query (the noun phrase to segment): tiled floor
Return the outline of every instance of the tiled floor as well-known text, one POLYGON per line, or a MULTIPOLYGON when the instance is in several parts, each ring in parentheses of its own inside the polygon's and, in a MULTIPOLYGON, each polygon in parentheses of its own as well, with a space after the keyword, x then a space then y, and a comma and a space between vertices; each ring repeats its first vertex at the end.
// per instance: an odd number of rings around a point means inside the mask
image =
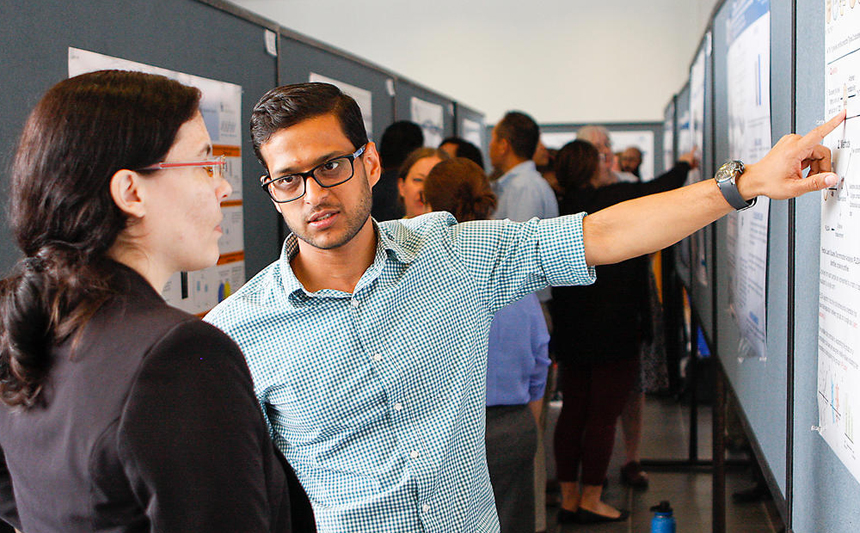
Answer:
MULTIPOLYGON (((629 509, 633 515, 627 522, 595 525, 557 525, 558 507, 550 503, 547 509, 547 533, 582 532, 609 533, 633 532, 649 533, 652 515, 650 507, 665 499, 671 502, 676 520, 678 533, 706 533, 712 530, 712 476, 707 469, 681 471, 653 470, 649 472, 650 488, 645 491, 634 491, 620 484, 619 470, 624 461, 623 446, 619 429, 609 474, 608 485, 604 492, 604 500, 617 507, 629 509)), ((642 457, 646 459, 684 459, 688 457, 689 435, 689 408, 673 400, 662 400, 648 398, 645 410, 645 435, 642 448, 642 457)), ((728 497, 726 517, 728 533, 779 532, 782 528, 780 518, 772 502, 745 504, 735 504, 731 499, 731 493, 753 486, 750 476, 746 469, 730 468, 727 475, 726 490, 728 497)), ((699 459, 711 459, 711 412, 709 406, 699 408, 699 459)), ((550 495, 549 501, 557 500, 550 495)))

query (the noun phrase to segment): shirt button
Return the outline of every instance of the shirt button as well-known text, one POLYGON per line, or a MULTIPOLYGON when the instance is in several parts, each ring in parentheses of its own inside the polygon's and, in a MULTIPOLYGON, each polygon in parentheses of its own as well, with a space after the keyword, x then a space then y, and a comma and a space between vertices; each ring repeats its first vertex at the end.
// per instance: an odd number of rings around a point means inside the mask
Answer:
POLYGON ((383 359, 383 355, 379 353, 377 353, 372 355, 372 360, 377 362, 382 360, 383 359))
POLYGON ((416 450, 414 450, 410 452, 410 457, 414 459, 417 459, 419 455, 419 452, 416 450))
POLYGON ((357 308, 360 304, 360 303, 357 299, 353 299, 350 301, 350 305, 354 308, 357 308))
POLYGON ((425 503, 425 504, 422 505, 422 510, 424 513, 428 513, 430 510, 430 505, 425 503))
POLYGON ((393 409, 396 411, 401 411, 403 408, 403 406, 401 402, 396 402, 395 404, 394 402, 393 409))

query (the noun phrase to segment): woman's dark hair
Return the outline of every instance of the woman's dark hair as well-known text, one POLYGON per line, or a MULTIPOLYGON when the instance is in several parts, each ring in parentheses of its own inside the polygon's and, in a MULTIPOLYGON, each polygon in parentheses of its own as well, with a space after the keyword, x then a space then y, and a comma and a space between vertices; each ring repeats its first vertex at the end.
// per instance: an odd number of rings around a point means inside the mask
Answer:
POLYGON ((366 144, 368 139, 361 111, 355 100, 341 91, 338 87, 325 83, 311 82, 283 86, 272 89, 262 96, 254 108, 250 120, 250 127, 252 146, 259 161, 266 166, 260 151, 261 146, 267 142, 278 131, 291 127, 303 121, 329 114, 335 114, 345 135, 356 149, 366 144))
POLYGON ((414 150, 424 145, 424 138, 423 131, 419 125, 410 121, 397 121, 388 126, 383 133, 378 146, 379 154, 383 168, 387 170, 398 169, 408 155, 414 150))
POLYGON ((590 187, 592 179, 599 170, 599 152, 591 143, 580 140, 575 140, 561 147, 556 157, 555 166, 556 177, 564 192, 582 188, 590 187))
POLYGON ((437 163, 429 173, 424 184, 424 199, 434 210, 451 212, 458 222, 487 219, 497 204, 497 200, 483 171, 477 164, 466 158, 459 157, 437 163))
POLYGON ((398 170, 398 180, 405 180, 412 167, 420 160, 429 157, 436 157, 443 161, 451 159, 450 155, 442 150, 437 148, 423 147, 410 152, 398 170))
POLYGON ((12 275, 0 282, 0 400, 11 406, 30 407, 39 401, 49 371, 49 347, 66 341, 83 330, 83 326, 111 296, 107 253, 129 221, 113 201, 109 186, 112 176, 121 169, 139 169, 161 161, 173 144, 179 128, 199 110, 200 91, 161 76, 125 71, 100 71, 69 78, 52 87, 38 103, 25 124, 12 167, 10 224, 24 258, 18 262, 12 275))
POLYGON ((471 160, 484 170, 484 160, 483 155, 478 147, 469 141, 460 137, 453 136, 445 139, 439 145, 440 149, 444 144, 453 144, 456 148, 456 157, 464 157, 471 160))

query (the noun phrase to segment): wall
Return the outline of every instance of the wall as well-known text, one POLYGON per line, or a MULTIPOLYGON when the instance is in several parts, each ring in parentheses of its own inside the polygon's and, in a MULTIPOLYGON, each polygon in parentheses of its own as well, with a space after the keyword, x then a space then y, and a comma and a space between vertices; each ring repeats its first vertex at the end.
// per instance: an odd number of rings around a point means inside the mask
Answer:
POLYGON ((486 114, 488 123, 494 123, 509 109, 522 109, 532 114, 539 123, 662 121, 665 102, 678 91, 688 77, 688 69, 716 0, 651 0, 637 3, 599 2, 591 0, 544 0, 538 4, 511 0, 482 1, 438 0, 428 3, 377 0, 372 2, 297 0, 234 0, 235 4, 245 7, 296 31, 348 51, 441 92, 486 114))

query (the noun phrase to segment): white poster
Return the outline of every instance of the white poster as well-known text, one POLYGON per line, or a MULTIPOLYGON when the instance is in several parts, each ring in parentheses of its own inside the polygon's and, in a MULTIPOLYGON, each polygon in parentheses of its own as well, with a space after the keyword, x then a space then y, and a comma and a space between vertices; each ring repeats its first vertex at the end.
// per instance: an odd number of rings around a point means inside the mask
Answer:
POLYGON ((860 482, 860 449, 855 441, 854 416, 860 405, 860 330, 858 326, 860 310, 860 92, 857 87, 860 74, 860 5, 854 1, 827 0, 825 12, 825 102, 824 117, 829 118, 846 108, 848 112, 845 123, 828 136, 825 143, 832 151, 834 169, 840 179, 836 187, 823 191, 821 201, 818 384, 819 432, 856 479, 860 482))
POLYGON ((424 146, 436 148, 440 145, 443 139, 444 129, 444 110, 442 105, 437 104, 423 100, 413 96, 411 99, 411 120, 417 124, 422 128, 424 135, 424 146))
POLYGON ((677 142, 678 148, 678 155, 688 153, 693 147, 693 142, 690 111, 689 107, 685 108, 683 107, 678 110, 678 138, 677 142))
POLYGON ((675 159, 674 150, 674 129, 675 113, 676 113, 674 100, 668 106, 664 122, 663 143, 663 155, 664 169, 668 171, 674 164, 675 159))
MULTIPOLYGON (((770 105, 770 23, 769 0, 733 0, 730 18, 726 30, 728 48, 727 69, 729 128, 729 157, 750 164, 759 161, 771 148, 770 105)), ((753 208, 729 215, 727 256, 731 270, 729 292, 730 310, 737 322, 742 337, 738 350, 740 357, 766 357, 766 308, 767 248, 769 200, 762 196, 753 208)))
POLYGON ((178 273, 171 277, 162 293, 167 303, 192 314, 203 315, 245 282, 244 261, 242 168, 241 149, 242 126, 241 113, 241 86, 200 77, 74 48, 69 48, 69 77, 104 69, 132 70, 162 75, 201 90, 202 94, 200 109, 213 144, 213 153, 217 156, 224 155, 227 159, 225 174, 233 189, 233 193, 222 204, 224 219, 222 223, 223 236, 219 241, 220 258, 217 266, 190 273, 178 273), (220 279, 220 286, 214 281, 220 279))
POLYGON ((339 88, 343 93, 353 98, 360 108, 366 131, 369 139, 373 140, 372 96, 372 92, 316 73, 311 72, 309 78, 309 82, 316 82, 332 84, 339 88))
POLYGON ((654 135, 653 131, 610 131, 611 144, 613 151, 620 152, 629 147, 635 147, 639 149, 642 154, 642 162, 640 166, 640 176, 642 181, 651 181, 654 177, 654 135))
MULTIPOLYGON (((708 32, 690 70, 690 126, 692 143, 697 160, 703 161, 705 109, 705 97, 706 89, 705 85, 706 61, 710 58, 711 46, 711 34, 708 32)), ((691 253, 692 253, 695 278, 701 286, 708 287, 710 276, 707 261, 705 231, 701 230, 694 234, 691 240, 691 253)), ((688 173, 687 183, 695 183, 703 179, 700 167, 692 170, 688 173)))
MULTIPOLYGON (((690 70, 690 114, 691 142, 696 151, 696 156, 701 162, 704 143, 705 88, 706 47, 704 45, 699 51, 690 70)), ((701 172, 699 168, 689 171, 688 182, 693 183, 702 180, 701 172)))
POLYGON ((568 143, 576 139, 576 132, 545 132, 540 134, 541 141, 546 148, 559 150, 568 143))
POLYGON ((460 136, 464 139, 472 143, 476 146, 484 153, 484 145, 481 132, 485 129, 484 125, 480 122, 474 121, 469 119, 463 118, 461 122, 462 131, 460 136))

